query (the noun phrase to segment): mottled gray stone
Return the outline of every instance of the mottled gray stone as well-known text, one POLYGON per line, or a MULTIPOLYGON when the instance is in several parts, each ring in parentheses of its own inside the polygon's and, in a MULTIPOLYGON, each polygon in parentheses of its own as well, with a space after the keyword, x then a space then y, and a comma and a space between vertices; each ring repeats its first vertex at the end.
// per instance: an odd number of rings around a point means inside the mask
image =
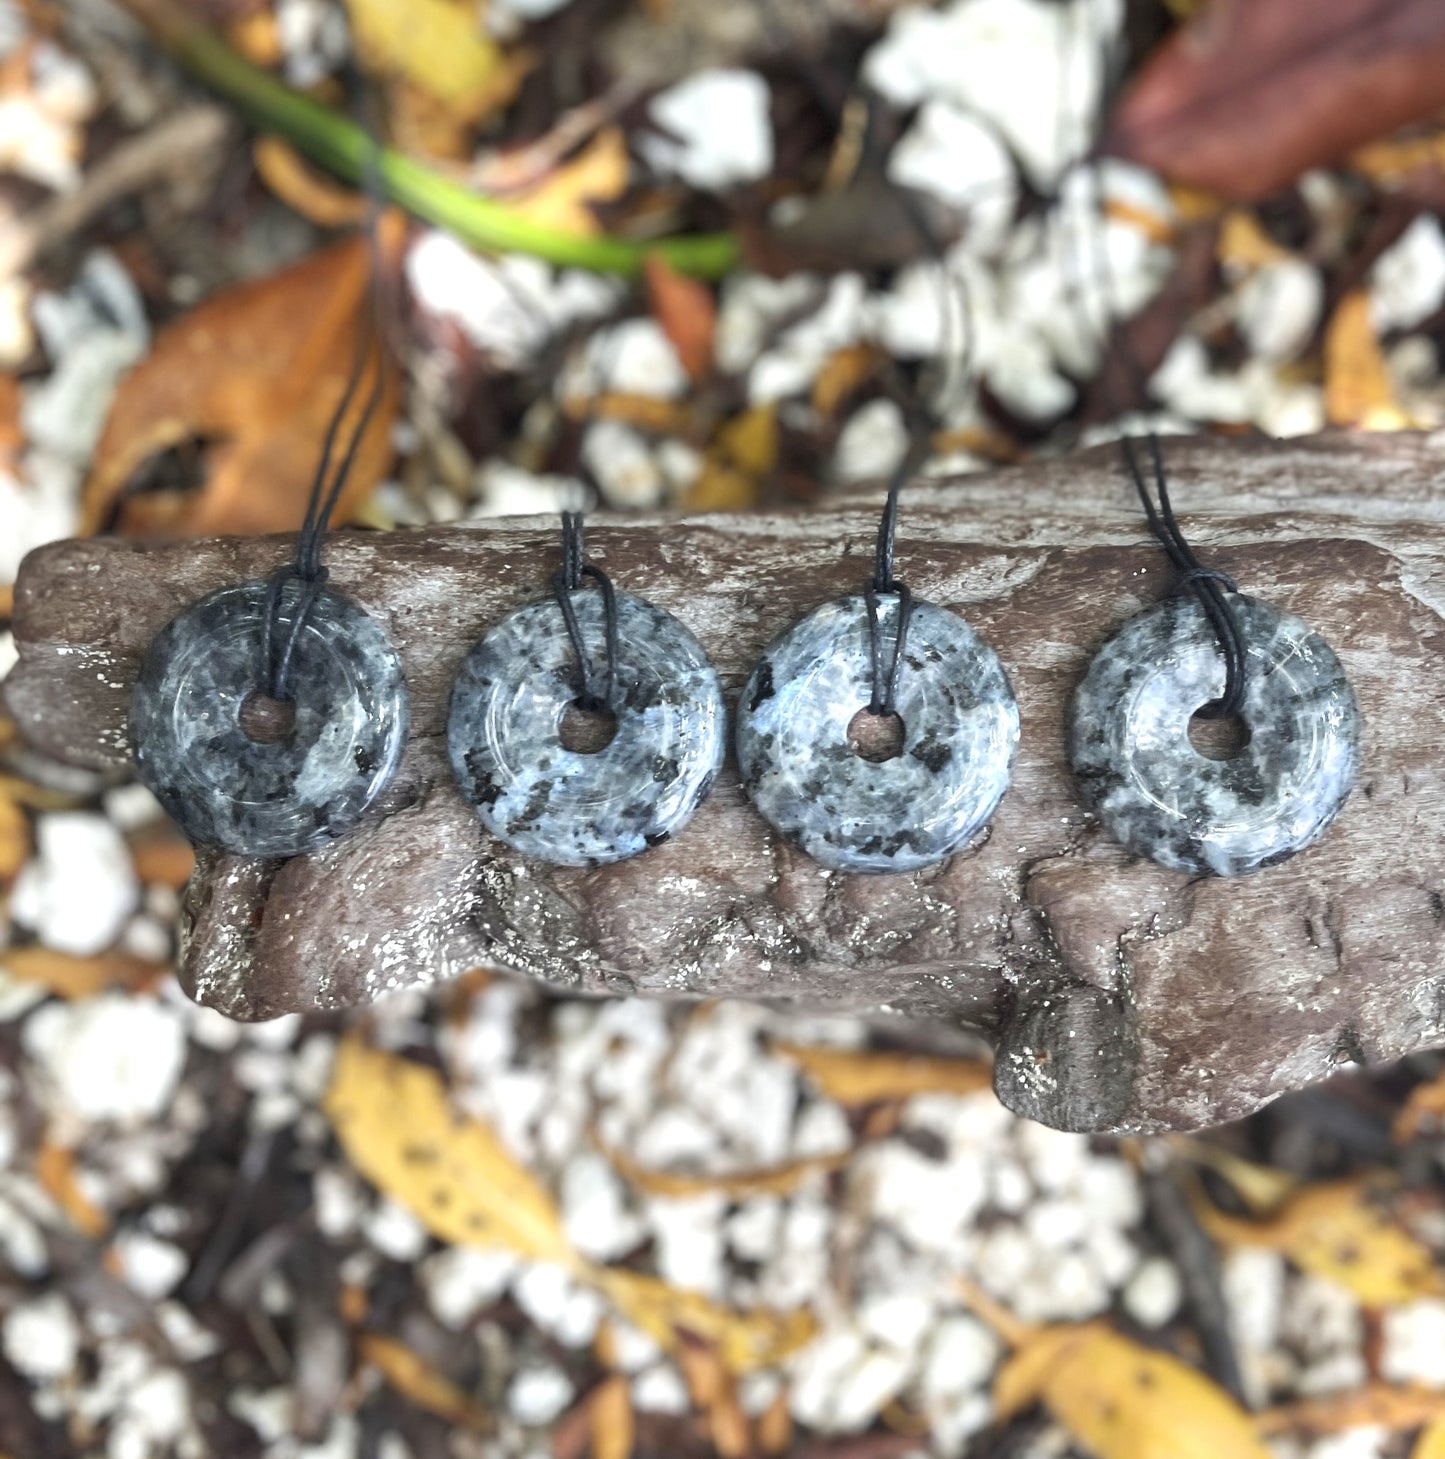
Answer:
MULTIPOLYGON (((739 703, 736 739, 739 764, 747 791, 761 814, 825 868, 858 872, 899 872, 926 866, 962 849, 989 820, 1006 788, 1019 733, 1019 711, 1005 672, 993 652, 961 617, 929 602, 914 602, 895 705, 904 727, 901 753, 880 763, 864 758, 850 744, 848 726, 872 698, 872 660, 866 600, 861 593, 825 604, 793 625, 762 654, 745 687, 739 703)), ((878 600, 885 663, 891 661, 898 607, 896 597, 878 600)))
MULTIPOLYGON (((718 678, 700 643, 675 617, 632 595, 616 593, 620 650, 617 673, 616 733, 610 742, 595 754, 570 751, 559 738, 563 715, 577 699, 577 664, 560 608, 553 598, 534 603, 510 613, 473 648, 456 677, 448 715, 448 751, 456 780, 491 832, 522 853, 565 866, 592 866, 624 860, 668 839, 686 824, 711 787, 724 756, 726 710, 718 678)), ((572 599, 584 641, 600 666, 604 640, 602 594, 583 588, 572 599)))
MULTIPOLYGON (((156 637, 145 654, 131 700, 129 740, 139 775, 194 843, 245 856, 280 858, 317 849, 350 831, 395 772, 408 733, 409 705, 399 657, 380 625, 353 601, 330 590, 320 590, 295 645, 290 684, 296 713, 292 730, 276 743, 256 743, 240 725, 241 708, 258 684, 268 583, 263 580, 228 587, 203 598, 177 616, 156 637)), ((277 633, 288 631, 299 586, 293 578, 281 591, 277 633)))
POLYGON ((1109 833, 1129 849, 1170 868, 1199 874, 1234 875, 1276 864, 1312 843, 1334 819, 1355 781, 1361 730, 1355 696, 1339 661, 1324 639, 1299 619, 1246 596, 1230 594, 1247 647, 1245 696, 1241 715, 1251 738, 1234 759, 1210 760, 1193 747, 1187 730, 1194 713, 1223 694, 1226 667, 1214 632, 1195 597, 1167 599, 1128 621, 1094 657, 1073 698, 1070 757, 1083 794, 1109 833))

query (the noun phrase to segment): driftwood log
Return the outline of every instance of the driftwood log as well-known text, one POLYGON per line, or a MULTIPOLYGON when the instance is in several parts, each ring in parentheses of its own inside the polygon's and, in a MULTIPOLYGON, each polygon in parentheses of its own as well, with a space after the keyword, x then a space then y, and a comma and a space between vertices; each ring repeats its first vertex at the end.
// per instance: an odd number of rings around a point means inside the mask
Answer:
MULTIPOLYGON (((1326 635, 1347 666, 1366 720, 1362 776, 1341 817, 1317 845, 1287 863, 1241 880, 1194 880, 1127 857, 1080 807, 1063 752, 1067 700, 1090 655, 1125 618, 1169 589, 1166 567, 1110 451, 909 488, 899 547, 900 568, 918 595, 960 609, 997 649, 1019 695, 1024 733, 1011 787, 987 834, 970 850, 924 873, 884 878, 827 873, 772 835, 727 772, 692 824, 674 840, 633 861, 591 872, 528 864, 488 837, 455 791, 443 755, 444 716, 451 676, 471 643, 505 611, 543 592, 557 554, 556 524, 538 518, 387 535, 339 534, 328 548, 333 581, 384 622, 403 657, 413 702, 413 740, 380 814, 331 850, 277 864, 203 854, 186 898, 182 979, 193 997, 240 1019, 352 1005, 480 965, 499 966, 569 994, 764 998, 802 1009, 864 1011, 985 1037, 996 1047, 998 1093, 1012 1108, 1062 1128, 1175 1130, 1224 1121, 1350 1064, 1395 1058, 1445 1037, 1445 437, 1396 436, 1295 441, 1169 443, 1177 507, 1203 555, 1250 591, 1302 616, 1326 635)), ((156 545, 111 541, 62 542, 30 556, 17 586, 15 628, 20 660, 5 689, 11 711, 36 747, 80 766, 123 767, 127 697, 140 653, 169 616, 208 591, 280 564, 289 544, 277 538, 156 545)), ((764 644, 806 609, 866 577, 879 498, 865 492, 796 516, 595 520, 588 545, 619 583, 684 617, 735 692, 764 644)))

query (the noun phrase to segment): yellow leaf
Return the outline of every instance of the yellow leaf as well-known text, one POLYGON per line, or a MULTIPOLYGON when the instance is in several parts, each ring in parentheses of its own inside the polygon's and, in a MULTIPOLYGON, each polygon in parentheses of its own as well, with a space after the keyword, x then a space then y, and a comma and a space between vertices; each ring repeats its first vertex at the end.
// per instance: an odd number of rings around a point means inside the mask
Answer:
POLYGON ((764 480, 772 471, 776 463, 779 441, 776 408, 772 403, 754 407, 720 427, 708 451, 701 473, 684 497, 684 509, 694 511, 726 511, 746 510, 756 505, 760 499, 764 480))
POLYGON ((978 1061, 886 1052, 860 1051, 778 1044, 773 1051, 796 1062, 821 1093, 843 1105, 858 1105, 928 1093, 968 1095, 991 1087, 991 1066, 978 1061))
POLYGON ((1293 255, 1270 238, 1253 214, 1243 209, 1232 209, 1224 216, 1216 247, 1217 256, 1221 264, 1243 270, 1249 270, 1288 259, 1293 255))
POLYGON ((118 953, 106 953, 87 958, 61 953, 37 944, 0 952, 0 970, 17 981, 41 985, 53 994, 71 1001, 90 997, 111 987, 141 989, 156 981, 169 970, 166 966, 118 953))
POLYGON ((1445 1459, 1445 1417, 1437 1417, 1430 1422, 1418 1437, 1411 1453, 1410 1459, 1445 1459))
POLYGON ((1171 247, 1176 240, 1176 230, 1172 221, 1136 204, 1117 198, 1105 200, 1103 212, 1106 219, 1132 227, 1152 243, 1164 247, 1171 247))
POLYGON ((594 236, 602 230, 590 205, 619 199, 628 185, 630 166, 623 130, 615 126, 604 129, 575 159, 559 167, 535 187, 510 199, 514 211, 539 225, 582 236, 594 236))
POLYGON ((1262 1435, 1296 1434, 1314 1436, 1328 1435, 1359 1427, 1381 1427, 1396 1432, 1445 1422, 1445 1392, 1417 1386, 1396 1387, 1375 1381, 1351 1392, 1298 1400, 1264 1411, 1256 1416, 1256 1426, 1262 1435))
POLYGON ((478 1430, 490 1429, 493 1418, 488 1409, 430 1366, 417 1354, 400 1342, 377 1333, 362 1333, 358 1340, 358 1350, 362 1359, 379 1370, 390 1385, 413 1404, 454 1424, 478 1430))
POLYGON ((860 343, 840 348, 826 361, 814 382, 811 398, 813 409, 825 419, 831 419, 846 400, 872 377, 883 359, 881 352, 872 344, 860 343))
POLYGON ((764 1169, 720 1174, 694 1175, 657 1170, 641 1165, 624 1151, 598 1141, 599 1147, 622 1177, 648 1194, 671 1198, 678 1198, 709 1192, 720 1192, 735 1200, 758 1195, 788 1195, 806 1178, 816 1172, 829 1172, 842 1168, 851 1159, 852 1151, 846 1150, 827 1155, 802 1158, 764 1169))
POLYGON ((630 1459, 635 1444, 636 1422, 630 1395, 630 1383, 624 1375, 615 1375, 599 1385, 590 1398, 589 1415, 592 1459, 630 1459))
POLYGON ((73 1149, 44 1140, 40 1145, 36 1158, 36 1176, 38 1183, 82 1234, 93 1239, 103 1238, 111 1228, 108 1214, 91 1202, 81 1189, 77 1178, 75 1154, 73 1149))
POLYGON ((1371 316, 1369 293, 1361 287, 1346 294, 1336 307, 1326 329, 1324 345, 1326 415, 1331 424, 1383 431, 1404 429, 1410 421, 1396 401, 1390 376, 1371 316))
POLYGON ((421 1064, 371 1049, 355 1033, 341 1042, 323 1107, 353 1165, 384 1192, 413 1212, 433 1234, 448 1242, 503 1247, 525 1257, 575 1268, 579 1265, 550 1192, 513 1158, 486 1124, 454 1112, 439 1074, 421 1064))
POLYGON ((1177 1157, 1191 1164, 1208 1168, 1226 1180, 1254 1216, 1273 1215, 1300 1187, 1299 1178, 1282 1171, 1248 1161, 1207 1140, 1182 1137, 1170 1142, 1170 1148, 1177 1157))
POLYGON ((994 1392, 994 1408, 999 1421, 1007 1421, 1042 1401, 1050 1377, 1059 1363, 1083 1337, 1084 1329, 1069 1327, 1056 1327, 1036 1331, 1025 1340, 1001 1367, 995 1379, 994 1392))
POLYGON ((366 0, 346 0, 354 44, 365 67, 373 74, 405 81, 432 99, 460 122, 474 122, 511 99, 522 79, 511 59, 485 30, 477 0, 366 0))
POLYGON ((594 1268, 589 1278, 633 1324, 671 1351, 677 1347, 680 1333, 687 1333, 716 1347, 725 1366, 735 1374, 776 1363, 810 1341, 817 1327, 814 1318, 804 1309, 781 1313, 762 1310, 738 1312, 719 1307, 697 1292, 674 1288, 654 1277, 620 1268, 594 1268))
POLYGON ((32 847, 29 821, 21 807, 0 788, 0 889, 14 880, 29 858, 32 847))
POLYGON ((1362 1177, 1303 1188, 1267 1221, 1249 1221, 1230 1217, 1201 1202, 1198 1207, 1201 1223, 1212 1236, 1229 1244, 1261 1246, 1281 1253, 1301 1269, 1347 1287, 1366 1308, 1379 1309, 1442 1293, 1442 1284, 1429 1250, 1397 1223, 1383 1203, 1380 1190, 1362 1177))
POLYGON ((1387 183, 1399 181, 1412 173, 1428 169, 1445 170, 1445 129, 1422 136, 1388 139, 1367 145, 1350 154, 1348 161, 1352 167, 1374 181, 1387 183))

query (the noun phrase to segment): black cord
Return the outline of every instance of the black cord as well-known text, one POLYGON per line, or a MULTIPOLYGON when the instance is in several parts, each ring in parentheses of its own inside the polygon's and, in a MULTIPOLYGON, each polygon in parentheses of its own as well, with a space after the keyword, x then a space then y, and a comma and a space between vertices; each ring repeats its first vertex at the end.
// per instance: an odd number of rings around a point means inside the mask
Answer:
POLYGON ((1130 436, 1121 437, 1122 456, 1145 510, 1151 530, 1163 547, 1177 574, 1176 591, 1192 590, 1211 624, 1225 660, 1226 682, 1223 694, 1198 712, 1207 719, 1226 719, 1240 714, 1247 685, 1247 647, 1234 604, 1226 594, 1237 595, 1237 587, 1230 576, 1201 564, 1174 516, 1158 436, 1151 431, 1147 438, 1152 460, 1154 483, 1159 498, 1156 505, 1130 436))
POLYGON ((582 709, 617 713, 617 668, 620 656, 620 639, 615 591, 609 577, 600 569, 585 561, 584 518, 582 512, 563 512, 562 517, 563 566, 552 576, 553 593, 561 610, 577 661, 578 675, 578 703, 582 709), (591 658, 587 651, 571 595, 582 588, 584 577, 590 577, 598 584, 603 597, 604 631, 606 659, 601 691, 591 658))

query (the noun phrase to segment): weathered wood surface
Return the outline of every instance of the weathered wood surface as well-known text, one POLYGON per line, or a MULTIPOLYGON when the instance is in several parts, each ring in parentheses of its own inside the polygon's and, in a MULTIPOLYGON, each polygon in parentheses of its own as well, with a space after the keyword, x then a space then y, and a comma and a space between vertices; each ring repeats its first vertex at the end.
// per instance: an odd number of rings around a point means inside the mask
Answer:
MULTIPOLYGON (((816 1010, 865 1010, 985 1036, 998 1047, 998 1089, 1009 1105, 1057 1125, 1121 1129, 1190 1128, 1233 1117, 1359 1059, 1384 1060, 1445 1039, 1445 436, 1177 443, 1167 448, 1179 511, 1206 559, 1322 630, 1345 661, 1367 721, 1362 778, 1339 820, 1318 845, 1288 863, 1242 880, 1196 880, 1127 858, 1079 807, 1064 753, 1065 704, 1092 651, 1129 615, 1168 589, 1164 557, 1150 541, 1112 451, 909 488, 899 566, 917 594, 961 610, 1000 652, 1020 700, 1024 731, 1012 785, 987 835, 972 850, 920 875, 878 878, 828 874, 770 834, 727 772, 688 830, 635 861, 591 872, 527 864, 488 837, 452 787, 442 746, 450 678, 470 644, 505 611, 543 592, 557 552, 555 523, 533 519, 390 535, 338 535, 328 550, 334 582, 382 620, 402 653, 413 698, 413 742, 381 814, 330 851, 276 865, 204 856, 187 896, 183 978, 192 995, 241 1019, 353 1004, 476 965, 499 965, 566 992, 684 997, 749 996, 816 1010)), ((223 583, 268 572, 288 551, 281 538, 150 546, 102 541, 57 544, 30 557, 17 588, 18 665, 6 688, 11 711, 35 745, 78 765, 122 767, 127 693, 144 645, 176 610, 223 583)), ((698 633, 734 692, 766 641, 823 597, 856 588, 867 573, 878 502, 866 493, 790 517, 594 520, 588 543, 619 583, 678 614, 698 633)))

